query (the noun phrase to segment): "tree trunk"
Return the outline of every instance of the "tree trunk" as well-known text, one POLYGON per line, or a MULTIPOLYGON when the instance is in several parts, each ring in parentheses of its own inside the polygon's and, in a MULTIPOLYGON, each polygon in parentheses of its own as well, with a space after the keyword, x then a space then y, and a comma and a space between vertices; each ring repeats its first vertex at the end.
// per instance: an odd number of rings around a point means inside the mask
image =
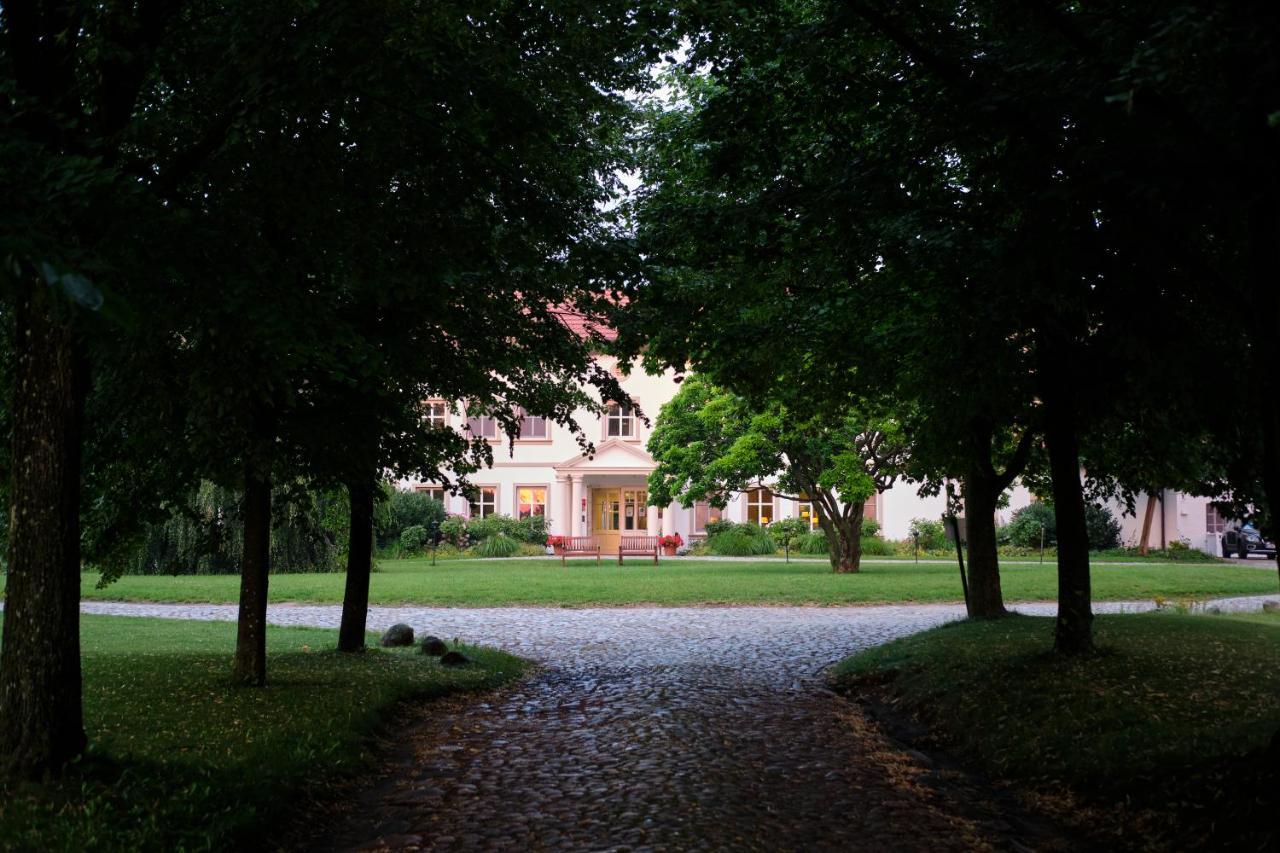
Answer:
POLYGON ((837 573, 856 573, 860 571, 861 548, 861 527, 865 504, 860 504, 855 508, 848 508, 848 515, 843 514, 835 518, 819 520, 828 541, 832 570, 837 573))
POLYGON ((967 610, 969 618, 980 619, 997 618, 1008 614, 1003 602, 999 567, 995 518, 995 508, 1001 489, 987 477, 976 471, 971 471, 963 486, 963 491, 968 549, 968 582, 969 594, 967 610))
POLYGON ((1093 651, 1092 636, 1091 588, 1087 530, 1080 470, 1078 440, 1075 412, 1069 395, 1057 389, 1044 397, 1045 439, 1048 452, 1057 529, 1058 555, 1058 611, 1055 635, 1055 651, 1071 655, 1082 655, 1093 651))
POLYGON ((13 378, 12 405, 9 560, 0 662, 0 768, 13 778, 37 778, 56 771, 82 752, 87 742, 83 727, 79 635, 80 545, 80 488, 83 416, 88 369, 70 323, 60 313, 53 290, 39 283, 25 293, 14 312, 18 350, 13 378))
POLYGON ((346 652, 364 651, 373 546, 373 514, 375 485, 372 480, 348 483, 350 519, 346 582, 338 644, 339 651, 346 652))
POLYGON ((266 682, 266 627, 272 498, 270 476, 255 469, 252 463, 247 463, 243 504, 243 550, 236 650, 233 663, 233 678, 238 683, 254 686, 264 686, 266 682))

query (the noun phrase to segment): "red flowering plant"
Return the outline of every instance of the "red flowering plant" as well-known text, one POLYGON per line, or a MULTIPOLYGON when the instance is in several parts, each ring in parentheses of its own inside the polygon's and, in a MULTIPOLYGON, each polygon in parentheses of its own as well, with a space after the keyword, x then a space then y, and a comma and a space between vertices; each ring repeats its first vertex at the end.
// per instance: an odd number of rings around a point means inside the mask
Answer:
POLYGON ((668 536, 661 536, 659 539, 659 544, 664 547, 681 547, 684 543, 680 535, 678 533, 668 536))
POLYGON ((551 535, 547 537, 546 544, 550 547, 562 547, 564 543, 564 537, 557 535, 551 535))

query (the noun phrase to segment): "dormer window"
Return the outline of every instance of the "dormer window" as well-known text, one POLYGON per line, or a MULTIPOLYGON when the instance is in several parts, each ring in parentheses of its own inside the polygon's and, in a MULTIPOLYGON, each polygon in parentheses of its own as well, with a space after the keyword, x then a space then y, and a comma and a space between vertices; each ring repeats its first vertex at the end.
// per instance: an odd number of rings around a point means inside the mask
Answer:
POLYGON ((615 403, 609 403, 605 417, 606 428, 605 433, 607 437, 634 438, 637 434, 634 409, 630 406, 626 406, 615 403))

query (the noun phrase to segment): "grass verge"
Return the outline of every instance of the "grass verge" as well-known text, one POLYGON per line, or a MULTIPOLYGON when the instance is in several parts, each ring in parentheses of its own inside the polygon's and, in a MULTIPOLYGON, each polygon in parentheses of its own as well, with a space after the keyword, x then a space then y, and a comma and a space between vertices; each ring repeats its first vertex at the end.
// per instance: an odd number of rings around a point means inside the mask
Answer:
POLYGON ((228 676, 235 624, 85 616, 82 622, 85 718, 92 749, 62 780, 44 785, 22 785, 0 790, 0 849, 226 849, 263 846, 262 833, 279 827, 295 807, 322 794, 328 784, 359 770, 369 760, 369 739, 388 713, 402 702, 491 687, 521 675, 526 662, 493 649, 465 648, 474 664, 450 669, 413 649, 372 649, 361 655, 338 655, 335 631, 271 627, 268 633, 270 686, 260 689, 231 687, 228 676))
MULTIPOLYGON (((383 605, 410 604, 437 606, 592 606, 732 604, 749 605, 830 605, 960 601, 963 595, 954 563, 866 562, 860 574, 836 575, 825 561, 709 561, 672 558, 655 567, 641 559, 628 560, 622 568, 608 561, 598 568, 593 560, 570 561, 566 568, 551 560, 440 561, 434 567, 425 559, 382 561, 371 582, 370 602, 383 605)), ((1136 566, 1097 564, 1093 567, 1093 594, 1097 600, 1146 600, 1161 596, 1171 600, 1274 593, 1278 590, 1275 573, 1236 565, 1145 564, 1136 566)), ((99 590, 97 573, 85 573, 81 592, 86 599, 230 603, 238 601, 237 576, 129 576, 99 590)), ((344 574, 285 574, 271 576, 270 595, 272 602, 339 603, 343 596, 344 574)), ((1055 565, 1006 563, 1002 568, 1003 589, 1009 601, 1052 600, 1057 594, 1055 565)))
POLYGON ((836 665, 831 676, 839 688, 875 703, 894 723, 908 722, 919 745, 940 749, 995 780, 1010 784, 1030 803, 1090 833, 1107 846, 1142 847, 1236 846, 1261 850, 1280 841, 1273 822, 1278 781, 1275 757, 1263 754, 1280 723, 1280 615, 1198 616, 1157 613, 1098 617, 1095 629, 1101 654, 1088 660, 1064 660, 1047 652, 1053 628, 1051 619, 1019 616, 993 622, 959 622, 863 652, 836 665))

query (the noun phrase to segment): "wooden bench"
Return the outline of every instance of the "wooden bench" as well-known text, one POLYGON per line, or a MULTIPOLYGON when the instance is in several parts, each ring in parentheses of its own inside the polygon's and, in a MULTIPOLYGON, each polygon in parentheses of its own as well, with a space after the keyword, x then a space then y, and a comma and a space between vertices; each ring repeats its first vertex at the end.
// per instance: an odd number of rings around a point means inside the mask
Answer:
POLYGON ((598 566, 600 562, 600 546, 592 536, 564 536, 561 548, 562 566, 564 566, 566 557, 572 556, 577 557, 583 557, 596 556, 598 566))
POLYGON ((622 535, 619 540, 618 563, 622 564, 624 556, 652 556, 655 566, 658 562, 659 537, 644 535, 622 535))

